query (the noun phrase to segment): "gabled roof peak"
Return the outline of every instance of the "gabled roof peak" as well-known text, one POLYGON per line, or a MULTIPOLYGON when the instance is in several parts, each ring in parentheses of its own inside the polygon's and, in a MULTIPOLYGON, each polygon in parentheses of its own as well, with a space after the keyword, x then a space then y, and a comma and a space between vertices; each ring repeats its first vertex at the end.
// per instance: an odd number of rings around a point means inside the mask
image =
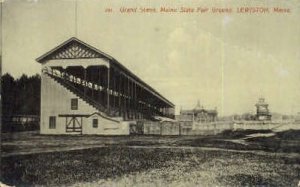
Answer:
POLYGON ((95 58, 104 58, 108 60, 110 64, 120 69, 124 72, 130 77, 134 79, 151 92, 153 92, 155 96, 156 96, 163 99, 167 104, 173 107, 175 106, 175 105, 165 98, 159 93, 154 89, 147 84, 134 74, 128 69, 115 59, 111 56, 88 44, 82 41, 75 37, 72 37, 43 55, 36 59, 37 62, 42 63, 46 62, 47 60, 56 59, 74 59, 95 58))
POLYGON ((88 44, 75 37, 71 37, 71 38, 67 40, 43 55, 36 59, 37 62, 42 63, 47 60, 54 59, 59 59, 80 58, 102 58, 113 59, 111 56, 88 44))

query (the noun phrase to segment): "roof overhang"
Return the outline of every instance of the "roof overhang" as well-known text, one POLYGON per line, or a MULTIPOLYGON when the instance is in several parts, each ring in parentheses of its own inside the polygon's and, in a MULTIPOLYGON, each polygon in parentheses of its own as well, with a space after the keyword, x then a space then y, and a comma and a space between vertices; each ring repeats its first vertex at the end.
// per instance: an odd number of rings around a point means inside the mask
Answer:
MULTIPOLYGON (((72 37, 66 41, 36 59, 37 62, 42 64, 50 60, 53 56, 55 54, 62 50, 66 49, 65 48, 73 43, 75 43, 87 49, 92 53, 93 53, 97 54, 95 58, 106 58, 111 67, 112 66, 116 67, 122 71, 128 76, 130 77, 143 86, 155 96, 159 98, 163 101, 170 107, 175 107, 175 105, 163 96, 153 88, 146 83, 133 73, 127 68, 118 61, 111 56, 92 46, 74 37, 72 37)), ((87 58, 91 58, 89 57, 81 57, 77 59, 87 58)))

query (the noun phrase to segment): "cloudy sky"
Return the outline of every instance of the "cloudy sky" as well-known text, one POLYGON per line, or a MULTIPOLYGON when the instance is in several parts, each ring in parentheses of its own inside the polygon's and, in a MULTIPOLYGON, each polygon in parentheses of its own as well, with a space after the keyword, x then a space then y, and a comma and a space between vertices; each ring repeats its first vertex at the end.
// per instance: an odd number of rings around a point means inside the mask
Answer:
POLYGON ((87 1, 77 0, 77 20, 75 14, 75 1, 68 0, 62 1, 53 0, 19 1, 4 1, 2 9, 3 73, 8 72, 17 77, 24 73, 29 75, 40 73, 41 68, 35 59, 59 44, 74 36, 114 57, 170 100, 177 106, 176 110, 193 108, 198 100, 207 108, 217 107, 220 115, 224 115, 254 111, 254 105, 259 96, 264 96, 269 104, 272 112, 279 112, 288 114, 300 111, 300 6, 297 0, 284 1, 280 0, 190 0, 186 1, 180 0, 91 0, 87 1), (240 14, 235 12, 230 14, 196 13, 191 14, 177 13, 166 13, 146 14, 138 13, 124 14, 119 11, 120 7, 135 8, 145 7, 154 8, 166 7, 179 8, 183 6, 188 7, 223 7, 235 9, 239 7, 249 6, 254 7, 269 7, 271 12, 266 14, 240 14), (273 7, 289 8, 291 13, 280 14, 272 12, 273 7), (113 8, 113 13, 104 13, 105 8, 113 8))

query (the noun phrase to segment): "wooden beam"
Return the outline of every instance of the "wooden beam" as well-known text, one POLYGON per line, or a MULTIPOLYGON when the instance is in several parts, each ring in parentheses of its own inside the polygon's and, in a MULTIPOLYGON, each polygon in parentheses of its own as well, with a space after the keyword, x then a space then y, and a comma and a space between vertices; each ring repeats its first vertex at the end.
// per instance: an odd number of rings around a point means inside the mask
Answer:
POLYGON ((109 113, 110 110, 110 69, 108 66, 107 71, 107 109, 109 113))
POLYGON ((86 89, 87 83, 86 85, 87 81, 86 80, 87 76, 87 72, 85 71, 87 71, 85 67, 84 69, 84 79, 85 83, 84 88, 84 96, 86 96, 86 89))

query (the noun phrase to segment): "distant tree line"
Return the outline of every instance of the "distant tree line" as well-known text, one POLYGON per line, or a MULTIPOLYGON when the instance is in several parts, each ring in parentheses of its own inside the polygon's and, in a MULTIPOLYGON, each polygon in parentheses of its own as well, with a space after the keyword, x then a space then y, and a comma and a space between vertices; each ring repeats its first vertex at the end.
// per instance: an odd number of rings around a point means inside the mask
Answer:
POLYGON ((2 119, 6 119, 10 118, 15 115, 40 115, 40 85, 41 80, 40 75, 37 74, 32 76, 28 76, 24 74, 19 78, 16 79, 7 73, 1 77, 1 83, 2 89, 1 87, 2 107, 2 119))

